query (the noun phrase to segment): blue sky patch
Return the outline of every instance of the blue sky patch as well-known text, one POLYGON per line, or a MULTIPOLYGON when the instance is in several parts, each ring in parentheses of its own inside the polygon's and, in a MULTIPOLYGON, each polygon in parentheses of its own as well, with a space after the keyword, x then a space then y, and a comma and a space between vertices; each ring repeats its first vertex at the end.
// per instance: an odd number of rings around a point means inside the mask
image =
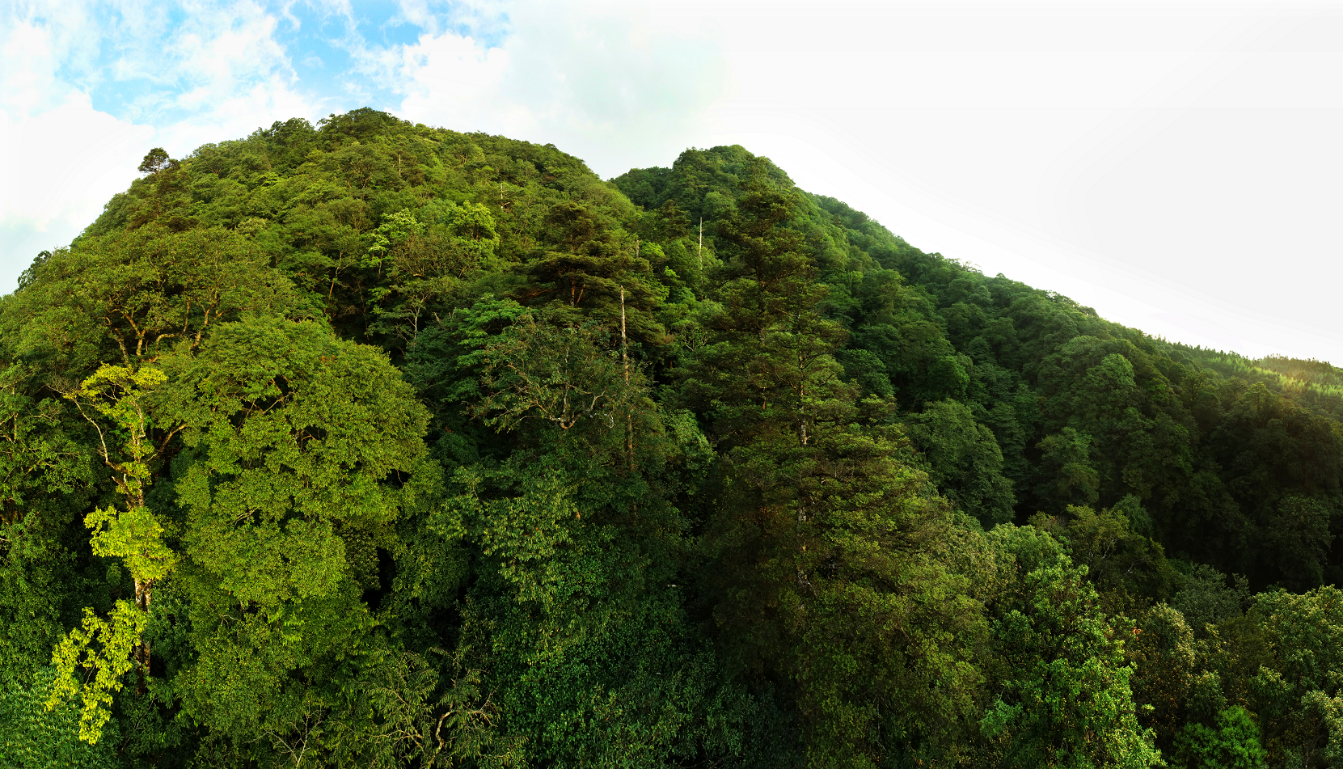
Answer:
MULTIPOLYGON (((346 11, 318 3, 267 4, 258 15, 255 6, 218 3, 188 12, 180 5, 94 6, 91 21, 99 32, 95 39, 74 40, 58 71, 62 79, 88 93, 95 108, 127 121, 161 123, 187 118, 200 111, 194 102, 210 91, 245 93, 249 87, 276 78, 310 99, 344 109, 364 105, 386 108, 399 102, 395 68, 404 47, 417 45, 423 35, 449 33, 471 37, 480 47, 501 47, 509 35, 507 16, 501 13, 484 19, 467 15, 452 4, 430 4, 427 17, 413 17, 397 5, 379 2, 357 2, 346 11), (183 44, 194 37, 196 45, 183 44)), ((33 14, 29 20, 43 26, 59 26, 55 13, 33 14)))

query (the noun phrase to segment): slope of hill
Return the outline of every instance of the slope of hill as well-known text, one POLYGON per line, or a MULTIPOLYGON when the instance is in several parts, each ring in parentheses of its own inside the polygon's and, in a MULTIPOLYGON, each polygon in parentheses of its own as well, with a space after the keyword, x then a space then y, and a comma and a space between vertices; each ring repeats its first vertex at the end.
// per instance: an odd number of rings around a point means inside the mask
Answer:
POLYGON ((1162 754, 1174 765, 1325 765, 1338 750, 1342 615, 1343 432, 1338 370, 1312 361, 1248 360, 1156 340, 1062 297, 917 249, 845 203, 797 190, 783 170, 737 146, 685 151, 671 167, 634 170, 606 183, 555 147, 414 125, 369 109, 310 124, 297 118, 174 160, 151 152, 138 179, 68 248, 38 257, 0 311, 0 759, 98 766, 1154 766, 1162 754))

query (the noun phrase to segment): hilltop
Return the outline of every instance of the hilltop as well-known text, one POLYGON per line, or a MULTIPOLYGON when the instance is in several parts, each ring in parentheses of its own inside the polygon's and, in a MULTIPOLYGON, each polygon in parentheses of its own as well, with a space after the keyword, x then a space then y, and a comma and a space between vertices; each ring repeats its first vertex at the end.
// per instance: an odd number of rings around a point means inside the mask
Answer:
POLYGON ((1211 765, 1232 755, 1318 767, 1337 751, 1339 681, 1327 673, 1342 656, 1343 376, 1328 364, 1273 358, 1257 361, 1157 340, 1063 297, 916 247, 842 201, 798 190, 783 169, 737 145, 684 151, 668 168, 635 169, 606 182, 557 147, 417 125, 366 108, 311 124, 297 118, 175 158, 151 150, 137 179, 69 247, 38 256, 0 308, 0 757, 14 766, 45 756, 85 766, 1092 766, 1211 765))

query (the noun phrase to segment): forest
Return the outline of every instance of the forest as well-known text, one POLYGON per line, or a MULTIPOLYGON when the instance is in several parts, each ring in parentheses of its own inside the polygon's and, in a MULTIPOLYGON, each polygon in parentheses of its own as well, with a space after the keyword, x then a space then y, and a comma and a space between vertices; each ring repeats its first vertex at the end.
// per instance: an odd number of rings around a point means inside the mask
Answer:
POLYGON ((39 254, 0 305, 0 767, 421 767, 1007 767, 1343 768, 1343 371, 1326 363, 1186 347, 1108 321, 1072 300, 916 247, 841 201, 800 191, 781 168, 737 145, 687 150, 668 167, 636 169, 606 182, 557 147, 413 124, 367 108, 319 120, 293 119, 174 158, 153 148, 132 183, 67 247, 39 254))

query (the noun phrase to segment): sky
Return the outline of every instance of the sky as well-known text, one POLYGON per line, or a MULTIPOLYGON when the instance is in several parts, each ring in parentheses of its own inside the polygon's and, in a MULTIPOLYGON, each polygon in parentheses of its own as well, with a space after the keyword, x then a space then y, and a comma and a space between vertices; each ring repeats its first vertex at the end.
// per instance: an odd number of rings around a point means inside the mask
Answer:
POLYGON ((67 245, 135 175, 146 151, 160 145, 175 157, 295 116, 312 120, 366 105, 418 123, 555 144, 607 179, 636 167, 669 166, 684 148, 739 144, 776 162, 804 189, 844 200, 917 246, 1073 299, 1110 319, 1168 339, 1259 357, 1273 353, 1343 364, 1342 241, 1335 230, 1343 207, 1343 2, 1194 2, 895 2, 466 0, 223 2, 23 2, 0 0, 0 293, 7 293, 38 251, 67 245))

